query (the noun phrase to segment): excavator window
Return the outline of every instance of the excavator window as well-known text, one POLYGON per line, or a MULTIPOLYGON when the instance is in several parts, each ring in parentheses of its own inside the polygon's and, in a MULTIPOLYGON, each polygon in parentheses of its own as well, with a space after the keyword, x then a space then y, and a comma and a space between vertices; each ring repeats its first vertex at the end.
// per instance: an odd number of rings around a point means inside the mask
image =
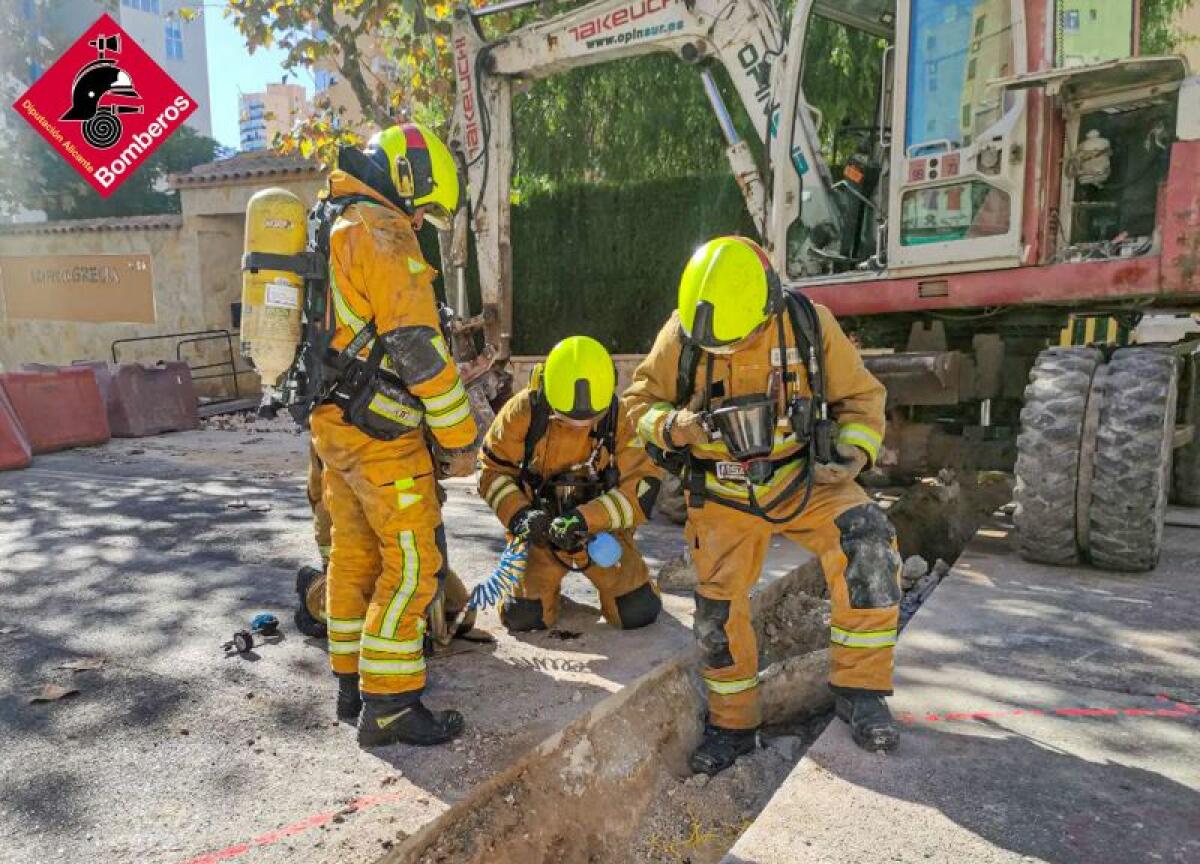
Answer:
POLYGON ((881 91, 891 83, 884 59, 890 57, 888 35, 862 29, 863 23, 878 22, 885 13, 869 7, 891 4, 857 3, 840 10, 838 19, 823 17, 830 9, 817 6, 806 30, 805 65, 801 87, 818 132, 821 157, 831 172, 836 202, 842 217, 843 232, 833 247, 826 247, 826 261, 836 270, 851 269, 874 252, 881 169, 887 158, 886 143, 891 135, 887 112, 882 109, 881 91), (853 19, 848 12, 858 12, 853 19))
MULTIPOLYGON (((919 182, 962 174, 973 144, 980 148, 978 163, 985 173, 994 173, 990 158, 997 145, 987 143, 1014 103, 1012 93, 989 82, 1014 73, 1012 0, 912 0, 903 143, 910 181, 919 182)), ((901 197, 898 236, 902 247, 1007 235, 1011 227, 1012 205, 1009 193, 978 177, 905 191, 901 197)))
POLYGON ((1010 0, 914 0, 912 7, 913 24, 909 48, 909 71, 906 104, 907 113, 904 146, 911 157, 968 146, 998 121, 1011 106, 1012 97, 1005 90, 988 85, 990 81, 1013 73, 1013 38, 1010 0))
POLYGON ((1007 193, 985 182, 971 181, 906 192, 902 199, 900 221, 901 243, 906 246, 1003 235, 1008 232, 1011 218, 1010 198, 1007 193))

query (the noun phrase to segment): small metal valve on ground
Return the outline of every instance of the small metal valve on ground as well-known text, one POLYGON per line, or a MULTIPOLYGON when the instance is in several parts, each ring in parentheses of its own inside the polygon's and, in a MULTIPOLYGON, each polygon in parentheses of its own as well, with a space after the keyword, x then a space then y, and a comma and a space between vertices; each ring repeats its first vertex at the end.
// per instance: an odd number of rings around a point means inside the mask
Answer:
POLYGON ((232 651, 238 654, 247 654, 257 645, 278 641, 281 636, 279 632, 279 619, 271 613, 260 613, 252 619, 249 629, 236 631, 230 640, 222 646, 228 653, 232 651), (257 643, 254 638, 260 637, 257 643))

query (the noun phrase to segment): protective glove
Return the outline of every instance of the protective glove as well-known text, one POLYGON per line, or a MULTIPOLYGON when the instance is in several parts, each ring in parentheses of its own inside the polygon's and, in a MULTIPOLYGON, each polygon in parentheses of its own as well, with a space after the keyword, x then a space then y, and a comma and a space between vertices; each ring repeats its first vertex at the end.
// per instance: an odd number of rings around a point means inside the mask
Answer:
POLYGON ((585 519, 578 510, 571 510, 567 514, 555 518, 551 524, 549 532, 551 542, 560 550, 571 552, 579 550, 586 544, 589 534, 589 530, 585 519))
POLYGON ((448 450, 439 448, 436 454, 437 464, 437 472, 439 479, 450 477, 465 477, 474 474, 477 464, 478 451, 473 446, 454 450, 448 450))
POLYGON ((828 485, 853 481, 861 472, 867 464, 868 458, 867 453, 856 446, 848 444, 837 444, 836 449, 837 461, 829 463, 814 462, 814 484, 828 485))
POLYGON ((674 410, 667 415, 663 428, 663 436, 670 449, 677 450, 685 450, 695 445, 709 443, 711 439, 707 430, 704 425, 702 415, 685 408, 674 410))
POLYGON ((548 547, 550 543, 551 518, 547 512, 533 507, 526 507, 515 514, 509 524, 509 532, 516 536, 524 536, 528 542, 535 546, 548 547))

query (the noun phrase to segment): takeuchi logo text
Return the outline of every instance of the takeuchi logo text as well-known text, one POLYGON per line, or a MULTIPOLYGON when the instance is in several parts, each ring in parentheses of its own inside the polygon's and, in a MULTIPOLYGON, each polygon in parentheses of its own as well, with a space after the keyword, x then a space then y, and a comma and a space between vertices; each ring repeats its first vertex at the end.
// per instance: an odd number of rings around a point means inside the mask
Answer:
POLYGON ((569 28, 569 31, 576 41, 580 41, 592 38, 599 34, 622 27, 651 15, 668 9, 678 4, 681 0, 638 0, 621 8, 590 20, 581 25, 569 28))
POLYGON ((473 78, 473 66, 466 38, 459 35, 454 41, 455 66, 460 96, 459 101, 462 110, 468 159, 474 159, 480 150, 482 142, 478 120, 477 102, 473 78))

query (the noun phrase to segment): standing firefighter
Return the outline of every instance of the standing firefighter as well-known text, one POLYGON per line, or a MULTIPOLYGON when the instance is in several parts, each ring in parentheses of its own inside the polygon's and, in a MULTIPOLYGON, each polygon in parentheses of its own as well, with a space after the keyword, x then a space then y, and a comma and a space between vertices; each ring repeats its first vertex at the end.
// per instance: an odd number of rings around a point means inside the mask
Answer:
POLYGON ((660 484, 658 471, 647 457, 620 402, 615 396, 615 368, 604 346, 588 337, 574 335, 555 346, 527 389, 514 395, 494 420, 481 451, 480 493, 511 534, 525 537, 529 545, 528 565, 522 583, 501 608, 501 621, 512 632, 553 628, 558 619, 562 579, 570 569, 581 571, 598 588, 603 616, 613 626, 631 630, 655 622, 662 603, 633 539, 634 528, 649 515, 660 484), (589 559, 588 539, 602 532, 612 533, 622 549, 619 562, 605 567, 589 559))
POLYGON ((754 748, 760 717, 756 642, 750 620, 749 591, 758 578, 773 534, 781 534, 819 555, 831 596, 831 679, 839 717, 849 723, 855 742, 870 750, 889 750, 898 742, 898 730, 883 697, 892 691, 893 648, 897 635, 900 561, 889 522, 853 480, 877 456, 883 434, 885 394, 829 311, 783 290, 762 249, 742 237, 721 237, 702 246, 682 273, 677 311, 666 323, 624 398, 641 437, 672 466, 682 469, 689 507, 685 534, 698 574, 694 631, 704 652, 703 676, 709 695, 709 723, 690 764, 695 772, 719 773, 754 748))
MULTIPOLYGON (((314 538, 321 560, 321 567, 304 566, 299 569, 296 579, 298 603, 294 618, 297 628, 305 635, 323 640, 327 638, 326 617, 326 578, 331 540, 331 519, 322 499, 323 467, 314 449, 310 446, 306 492, 313 515, 314 538)), ((454 636, 468 632, 475 626, 475 612, 462 612, 469 598, 469 593, 456 573, 444 559, 440 575, 438 592, 426 611, 427 647, 448 645, 454 636)), ((439 484, 438 492, 439 502, 444 503, 445 495, 439 484)), ((352 719, 357 721, 357 711, 352 719)))
POLYGON ((363 747, 399 742, 430 745, 445 742, 462 731, 463 717, 455 710, 432 712, 420 701, 425 682, 424 614, 436 591, 446 551, 433 462, 448 476, 464 476, 474 469, 476 429, 465 390, 442 337, 432 283, 435 273, 422 256, 415 232, 427 220, 442 228, 460 201, 456 164, 446 146, 426 128, 412 123, 385 129, 372 138, 363 152, 344 148, 330 177, 326 200, 341 207, 328 235, 330 290, 336 320, 331 346, 340 363, 348 353, 353 359, 340 370, 330 396, 311 413, 311 429, 316 454, 324 465, 322 498, 333 523, 327 588, 328 634, 332 667, 339 679, 339 716, 349 718, 360 713, 358 739, 363 747), (424 429, 430 430, 437 446, 427 445, 424 429))

